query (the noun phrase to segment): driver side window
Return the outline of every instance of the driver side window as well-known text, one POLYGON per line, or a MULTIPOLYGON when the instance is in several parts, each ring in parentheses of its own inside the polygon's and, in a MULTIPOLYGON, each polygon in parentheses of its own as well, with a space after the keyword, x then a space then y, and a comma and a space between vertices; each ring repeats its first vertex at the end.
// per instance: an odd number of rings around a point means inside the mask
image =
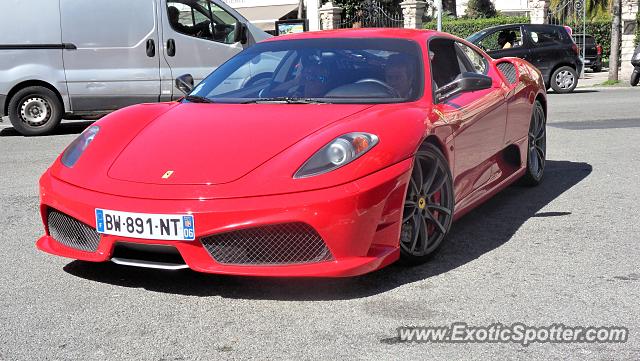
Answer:
POLYGON ((234 43, 236 28, 236 20, 223 9, 207 0, 179 0, 179 1, 167 1, 167 13, 169 22, 172 28, 179 33, 193 37, 229 44, 234 43))
POLYGON ((432 78, 432 87, 434 91, 455 80, 461 75, 463 71, 466 71, 466 67, 459 57, 456 48, 454 40, 445 38, 435 38, 430 40, 428 46, 430 61, 430 66, 432 78))
POLYGON ((522 46, 522 34, 519 26, 501 29, 487 35, 478 42, 478 45, 486 51, 496 51, 506 49, 516 48, 522 46))

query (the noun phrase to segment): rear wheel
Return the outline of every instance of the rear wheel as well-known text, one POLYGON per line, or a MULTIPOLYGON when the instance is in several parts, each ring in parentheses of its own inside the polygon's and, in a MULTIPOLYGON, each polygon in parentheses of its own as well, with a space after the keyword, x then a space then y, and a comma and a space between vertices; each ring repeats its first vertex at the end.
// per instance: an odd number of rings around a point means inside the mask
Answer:
POLYGON ((401 262, 408 264, 419 264, 425 262, 439 247, 450 229, 453 217, 454 201, 452 178, 446 159, 437 147, 427 143, 417 154, 415 158, 413 170, 404 205, 400 242, 401 256, 401 262))
POLYGON ((577 85, 578 79, 578 75, 574 69, 568 66, 562 66, 554 71, 551 77, 551 86, 555 92, 560 93, 568 93, 573 91, 577 85))
POLYGON ((633 72, 630 79, 630 85, 632 86, 637 86, 640 80, 640 72, 636 67, 633 72))
POLYGON ((48 134, 60 123, 63 113, 63 107, 57 95, 51 90, 47 88, 39 86, 32 86, 20 90, 9 100, 9 114, 10 120, 14 128, 20 133, 27 136, 48 134))
POLYGON ((597 65, 593 67, 592 68, 593 72, 601 72, 602 70, 602 65, 597 65))
POLYGON ((546 160, 546 119, 543 108, 540 102, 536 101, 533 108, 528 136, 527 166, 525 174, 522 179, 522 183, 526 185, 533 186, 537 185, 542 182, 546 160))

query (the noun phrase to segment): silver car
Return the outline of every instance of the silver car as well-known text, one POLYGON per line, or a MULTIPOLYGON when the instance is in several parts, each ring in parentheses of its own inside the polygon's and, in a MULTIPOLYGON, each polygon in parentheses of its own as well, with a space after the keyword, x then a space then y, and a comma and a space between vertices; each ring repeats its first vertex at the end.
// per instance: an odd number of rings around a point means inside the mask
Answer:
MULTIPOLYGON (((106 0, 97 1, 75 0, 3 0, 0 4, 0 116, 9 116, 15 129, 25 135, 46 134, 54 129, 63 118, 86 118, 95 117, 132 104, 172 100, 183 95, 173 81, 181 75, 189 72, 197 83, 218 66, 244 49, 270 36, 251 24, 237 12, 219 0, 106 0)), ((251 74, 242 74, 238 79, 249 79, 251 74)))

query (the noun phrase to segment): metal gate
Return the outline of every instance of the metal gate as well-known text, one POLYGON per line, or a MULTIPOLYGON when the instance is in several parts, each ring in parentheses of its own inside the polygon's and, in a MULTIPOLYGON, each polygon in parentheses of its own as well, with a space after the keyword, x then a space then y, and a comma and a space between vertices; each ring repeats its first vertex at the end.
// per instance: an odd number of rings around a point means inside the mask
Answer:
POLYGON ((558 2, 555 6, 551 6, 547 15, 549 24, 560 25, 566 25, 570 24, 574 25, 578 24, 582 25, 586 19, 586 7, 585 0, 563 0, 558 2))
MULTIPOLYGON (((554 7, 550 7, 548 14, 548 23, 558 25, 567 25, 571 26, 574 33, 582 33, 581 44, 585 44, 586 20, 586 7, 585 0, 562 0, 554 7)), ((581 57, 584 61, 586 53, 586 47, 582 46, 579 50, 581 54, 581 57)), ((581 76, 582 78, 584 75, 584 67, 583 67, 581 76)))
POLYGON ((395 2, 372 0, 364 0, 354 8, 351 14, 344 14, 339 27, 342 28, 380 27, 402 28, 404 24, 403 14, 399 5, 395 2))

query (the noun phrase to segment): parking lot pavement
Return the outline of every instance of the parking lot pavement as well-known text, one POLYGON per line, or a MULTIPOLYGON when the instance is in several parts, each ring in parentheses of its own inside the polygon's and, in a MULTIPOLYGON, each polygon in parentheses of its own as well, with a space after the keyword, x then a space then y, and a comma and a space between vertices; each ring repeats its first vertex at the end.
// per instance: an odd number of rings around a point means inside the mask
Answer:
POLYGON ((198 274, 190 271, 171 272, 144 270, 109 264, 90 264, 46 255, 36 250, 33 243, 43 231, 38 214, 37 178, 88 122, 69 123, 54 136, 25 138, 0 122, 0 349, 0 360, 67 359, 142 359, 146 360, 273 359, 374 359, 637 359, 640 354, 640 297, 639 234, 640 120, 637 105, 640 89, 599 89, 564 95, 549 94, 548 161, 544 183, 536 189, 512 186, 453 225, 447 244, 428 264, 411 268, 395 266, 358 278, 333 280, 262 279, 198 274), (528 346, 507 343, 443 344, 408 344, 397 341, 396 327, 449 325, 457 321, 479 326, 520 322, 537 327, 559 323, 575 326, 626 326, 630 331, 629 342, 622 344, 561 344, 539 343, 528 346))

